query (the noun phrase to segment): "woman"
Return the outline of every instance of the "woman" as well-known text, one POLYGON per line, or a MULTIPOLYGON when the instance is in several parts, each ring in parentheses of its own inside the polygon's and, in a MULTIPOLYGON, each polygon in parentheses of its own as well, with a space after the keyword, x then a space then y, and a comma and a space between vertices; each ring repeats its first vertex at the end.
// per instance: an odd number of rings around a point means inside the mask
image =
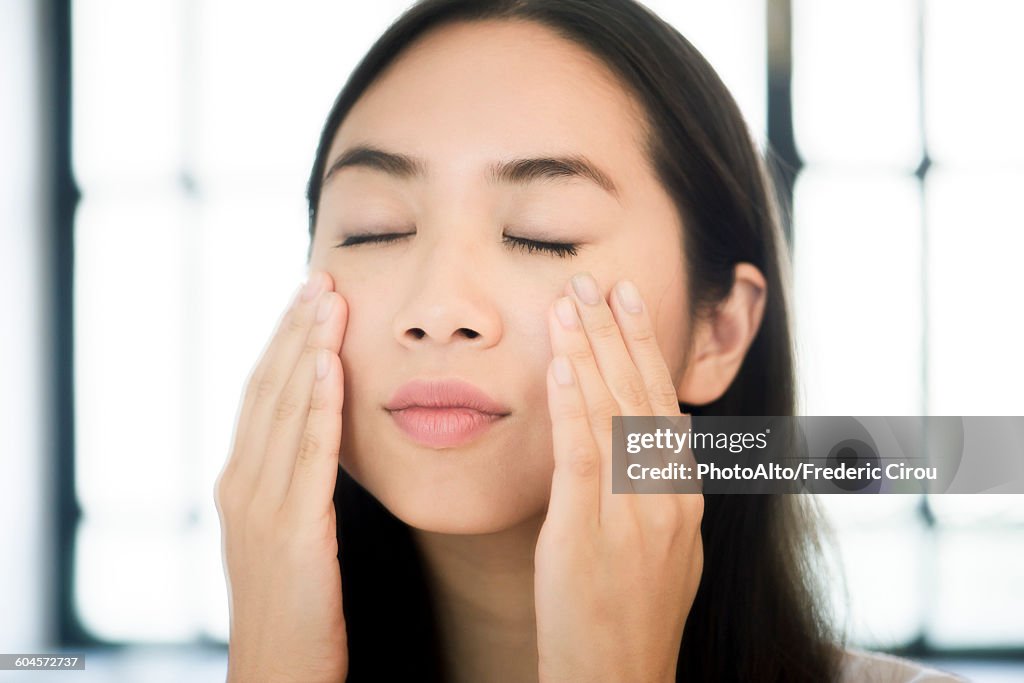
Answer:
POLYGON ((426 0, 405 13, 372 47, 336 100, 322 133, 309 184, 311 274, 249 378, 230 456, 216 486, 231 604, 229 680, 362 681, 827 681, 880 667, 830 634, 813 581, 811 516, 803 496, 611 495, 609 452, 611 415, 790 415, 795 409, 784 251, 768 181, 735 103, 704 58, 679 34, 631 0, 426 0))

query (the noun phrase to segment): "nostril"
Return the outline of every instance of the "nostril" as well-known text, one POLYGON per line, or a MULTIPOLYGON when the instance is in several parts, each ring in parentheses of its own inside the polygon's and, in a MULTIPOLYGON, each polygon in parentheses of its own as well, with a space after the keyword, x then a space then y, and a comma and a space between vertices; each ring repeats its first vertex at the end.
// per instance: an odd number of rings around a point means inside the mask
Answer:
MULTIPOLYGON (((410 335, 415 339, 420 340, 424 339, 427 335, 426 331, 422 328, 409 328, 405 334, 410 335)), ((478 332, 468 328, 460 328, 456 331, 469 339, 474 339, 482 335, 478 332)))

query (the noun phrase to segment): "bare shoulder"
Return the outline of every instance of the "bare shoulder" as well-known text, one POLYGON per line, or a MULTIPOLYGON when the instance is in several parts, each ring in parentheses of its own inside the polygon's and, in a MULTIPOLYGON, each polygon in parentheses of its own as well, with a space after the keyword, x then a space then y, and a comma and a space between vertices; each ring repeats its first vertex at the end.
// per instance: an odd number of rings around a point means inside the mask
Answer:
POLYGON ((840 675, 836 683, 962 683, 969 680, 953 673, 936 669, 916 661, 883 653, 848 647, 843 654, 840 675))

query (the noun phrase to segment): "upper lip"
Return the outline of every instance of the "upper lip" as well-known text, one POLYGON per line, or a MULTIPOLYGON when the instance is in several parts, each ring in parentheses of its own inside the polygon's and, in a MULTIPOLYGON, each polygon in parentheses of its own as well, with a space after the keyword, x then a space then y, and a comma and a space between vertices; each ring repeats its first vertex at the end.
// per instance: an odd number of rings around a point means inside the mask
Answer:
POLYGON ((414 406, 434 408, 465 408, 484 413, 502 416, 511 413, 509 408, 496 401, 475 385, 457 379, 439 380, 425 380, 419 379, 410 381, 400 386, 385 405, 386 410, 395 411, 414 406))

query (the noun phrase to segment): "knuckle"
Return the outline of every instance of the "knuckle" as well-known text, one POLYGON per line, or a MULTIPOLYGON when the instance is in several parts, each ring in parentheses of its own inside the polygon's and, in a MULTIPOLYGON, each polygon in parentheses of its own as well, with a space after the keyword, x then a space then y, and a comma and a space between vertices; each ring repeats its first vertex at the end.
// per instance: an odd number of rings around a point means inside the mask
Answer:
POLYGON ((594 337, 600 339, 606 339, 611 338, 619 334, 619 328, 613 319, 605 318, 595 322, 589 329, 588 333, 594 337))
POLYGON ((674 387, 659 383, 649 390, 653 398, 657 401, 659 405, 678 405, 679 401, 674 387))
POLYGON ((235 491, 235 487, 231 478, 221 476, 216 481, 213 488, 213 498, 219 517, 224 518, 228 516, 233 516, 235 511, 238 507, 238 495, 235 491))
POLYGON ((686 494, 681 498, 688 517, 694 519, 698 527, 703 518, 705 506, 705 500, 703 495, 698 493, 686 494))
POLYGON ((296 414, 300 410, 301 403, 293 392, 289 391, 285 391, 278 400, 274 412, 274 419, 278 422, 286 421, 296 414))
POLYGON ((301 437, 297 457, 297 463, 303 463, 307 464, 314 459, 321 450, 323 446, 323 442, 319 435, 309 429, 305 429, 301 437))
POLYGON ((310 405, 309 403, 310 412, 322 412, 327 410, 331 404, 330 398, 326 391, 318 391, 314 389, 310 397, 310 405))
POLYGON ((562 418, 571 422, 585 421, 588 417, 587 407, 580 402, 575 401, 565 401, 560 407, 558 412, 562 418))
POLYGON ((222 477, 218 477, 213 486, 212 495, 214 503, 219 514, 222 514, 224 510, 224 503, 227 499, 226 482, 222 477))
POLYGON ((656 342, 655 336, 652 329, 647 326, 643 326, 634 330, 629 334, 632 340, 639 345, 645 346, 656 342))
POLYGON ((253 390, 256 401, 266 401, 273 397, 276 392, 277 384, 276 378, 270 372, 263 372, 255 380, 255 385, 253 390))
POLYGON ((594 400, 589 410, 589 414, 592 425, 596 428, 602 429, 606 428, 610 430, 610 418, 621 413, 617 401, 609 395, 604 395, 599 398, 594 400))
POLYGON ((640 378, 635 373, 630 373, 625 376, 619 384, 619 393, 624 404, 631 407, 638 407, 645 406, 648 400, 646 387, 640 378))
POLYGON ((593 362, 593 355, 588 347, 579 347, 568 352, 567 356, 574 365, 586 365, 593 362))
POLYGON ((284 324, 284 330, 285 334, 295 334, 305 332, 308 326, 304 317, 300 313, 300 309, 294 308, 286 313, 284 324))
POLYGON ((597 476, 600 469, 600 461, 593 449, 589 448, 586 444, 578 443, 570 447, 565 455, 563 464, 574 477, 587 480, 592 479, 597 476))

